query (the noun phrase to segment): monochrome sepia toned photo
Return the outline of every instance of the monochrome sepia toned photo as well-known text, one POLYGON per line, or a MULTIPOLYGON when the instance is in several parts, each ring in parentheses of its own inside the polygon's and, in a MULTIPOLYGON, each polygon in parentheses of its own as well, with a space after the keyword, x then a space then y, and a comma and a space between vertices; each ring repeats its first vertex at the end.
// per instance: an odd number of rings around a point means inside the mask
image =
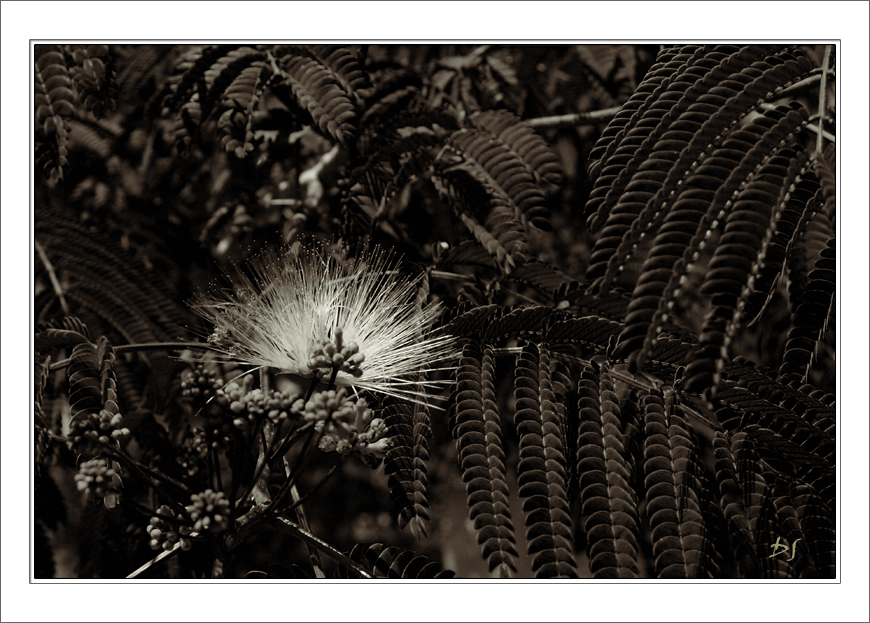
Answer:
POLYGON ((33 46, 33 268, 34 378, 32 579, 245 581, 428 580, 836 580, 837 42, 620 42, 146 43, 37 40, 33 46))

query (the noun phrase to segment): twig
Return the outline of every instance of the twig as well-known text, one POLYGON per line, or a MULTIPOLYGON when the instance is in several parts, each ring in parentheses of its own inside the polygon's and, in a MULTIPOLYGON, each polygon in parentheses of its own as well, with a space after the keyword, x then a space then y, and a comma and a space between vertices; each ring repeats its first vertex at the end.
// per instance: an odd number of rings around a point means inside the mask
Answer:
POLYGON ((623 108, 621 106, 611 108, 588 112, 537 118, 528 120, 529 125, 538 129, 576 126, 583 125, 591 125, 609 121, 623 108))
POLYGON ((273 518, 273 523, 281 530, 294 536, 306 543, 312 545, 327 556, 338 563, 354 571, 360 578, 369 579, 373 579, 373 576, 360 565, 328 544, 285 517, 280 516, 273 518))
POLYGON ((333 465, 325 476, 303 496, 299 499, 294 499, 293 503, 284 510, 293 510, 307 499, 332 477, 337 470, 347 461, 351 454, 345 454, 337 463, 333 465))
POLYGON ((804 92, 817 83, 822 79, 822 75, 826 75, 830 72, 819 69, 810 76, 790 86, 785 88, 777 94, 777 98, 790 97, 804 92))
MULTIPOLYGON (((295 483, 290 487, 290 494, 294 504, 294 511, 300 526, 310 534, 311 530, 301 502, 301 498, 295 483)), ((326 578, 325 574, 323 570, 323 566, 318 549, 309 543, 306 543, 309 553, 310 560, 313 567, 316 578, 326 578)), ((286 475, 289 477, 290 473, 290 467, 285 458, 284 461, 286 475)))
POLYGON ((301 436, 303 434, 313 427, 314 423, 310 422, 296 429, 291 431, 283 441, 277 450, 269 457, 269 462, 273 461, 279 456, 286 453, 301 436))
MULTIPOLYGON (((836 136, 822 129, 821 128, 822 117, 818 117, 820 121, 819 125, 808 123, 806 129, 817 133, 821 132, 822 136, 831 143, 836 143, 836 136)), ((760 105, 761 110, 773 110, 778 107, 774 104, 765 102, 760 105)), ((810 117, 811 120, 817 118, 815 114, 814 116, 810 117)))
POLYGON ((47 272, 53 288, 60 302, 61 308, 65 315, 70 315, 70 310, 64 296, 63 290, 54 270, 53 266, 39 241, 35 241, 35 248, 47 272))
POLYGON ((473 282, 474 278, 470 276, 447 272, 445 271, 433 270, 429 273, 431 278, 437 278, 450 281, 473 282))
POLYGON ((819 88, 819 100, 818 109, 819 119, 817 140, 815 153, 820 156, 822 152, 822 145, 824 136, 823 123, 826 116, 826 101, 827 79, 827 70, 830 59, 831 45, 826 45, 822 65, 823 73, 822 71, 821 80, 819 88))
POLYGON ((172 549, 167 551, 162 552, 154 558, 138 568, 127 576, 127 579, 133 579, 151 567, 177 553, 181 548, 181 541, 177 541, 174 545, 172 549))
POLYGON ((156 470, 138 462, 127 456, 117 448, 108 443, 103 443, 98 440, 90 440, 90 442, 104 447, 110 457, 123 465, 130 467, 145 483, 159 491, 159 488, 149 481, 149 476, 164 483, 172 486, 178 489, 186 495, 190 495, 190 490, 187 486, 156 470))
MULTIPOLYGON (((151 343, 145 343, 121 345, 112 347, 115 353, 132 352, 155 351, 184 350, 210 350, 220 352, 220 349, 207 343, 191 342, 153 342, 151 343)), ((54 363, 50 367, 51 371, 67 367, 70 362, 69 358, 54 363)))

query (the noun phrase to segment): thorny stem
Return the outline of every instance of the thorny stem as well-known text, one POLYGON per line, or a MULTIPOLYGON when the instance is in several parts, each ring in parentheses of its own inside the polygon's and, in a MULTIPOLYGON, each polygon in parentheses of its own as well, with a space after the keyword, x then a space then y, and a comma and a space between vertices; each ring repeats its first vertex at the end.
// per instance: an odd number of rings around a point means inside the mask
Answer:
POLYGON ((283 516, 278 516, 273 519, 273 523, 280 529, 315 547, 331 559, 353 571, 361 578, 368 579, 373 579, 373 576, 366 571, 362 566, 343 554, 327 543, 323 541, 293 522, 283 516))
POLYGON ((65 315, 70 315, 70 310, 68 305, 64 296, 63 290, 54 270, 53 266, 39 241, 35 241, 35 248, 47 272, 53 288, 59 300, 62 310, 65 315))

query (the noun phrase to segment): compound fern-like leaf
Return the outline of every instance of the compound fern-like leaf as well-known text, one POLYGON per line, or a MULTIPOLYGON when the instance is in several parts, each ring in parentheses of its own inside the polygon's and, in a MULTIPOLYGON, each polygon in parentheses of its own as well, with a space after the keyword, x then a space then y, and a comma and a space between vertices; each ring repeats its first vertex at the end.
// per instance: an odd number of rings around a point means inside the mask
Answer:
POLYGON ((709 537, 702 509, 706 488, 701 477, 703 468, 691 426, 678 411, 672 394, 667 404, 658 396, 650 395, 644 398, 644 468, 647 505, 645 511, 651 532, 656 572, 659 578, 711 578, 722 577, 715 547, 709 537))
POLYGON ((497 409, 494 382, 495 361, 491 348, 471 341, 465 346, 457 373, 457 385, 451 400, 450 427, 457 446, 458 458, 465 485, 470 518, 474 523, 483 557, 491 571, 497 570, 499 577, 511 577, 511 571, 516 572, 515 559, 518 555, 509 505, 510 494, 506 478, 505 456, 500 418, 497 409))
POLYGON ((752 442, 745 433, 724 435, 717 432, 714 442, 716 462, 715 466, 721 497, 721 504, 727 521, 740 575, 744 578, 789 578, 796 577, 795 569, 785 556, 768 556, 769 553, 778 553, 776 546, 783 544, 791 551, 789 542, 783 543, 768 480, 774 477, 764 470, 752 442))
POLYGON ((581 502, 581 512, 591 570, 594 578, 635 578, 639 576, 638 561, 640 535, 637 496, 632 484, 633 480, 624 442, 617 395, 613 392, 613 381, 606 366, 597 371, 590 366, 585 366, 577 385, 579 414, 577 450, 577 465, 581 502))
POLYGON ((448 174, 458 169, 465 171, 475 180, 512 209, 516 218, 522 222, 527 221, 546 232, 551 230, 549 210, 546 205, 546 200, 529 168, 511 148, 488 132, 470 128, 465 128, 452 133, 447 141, 460 161, 444 169, 441 173, 448 174))
POLYGON ((93 113, 96 118, 100 118, 108 112, 115 110, 117 105, 118 88, 115 82, 115 72, 108 46, 103 44, 95 44, 85 47, 79 47, 73 50, 73 60, 77 64, 70 68, 70 75, 74 86, 85 109, 93 113))
POLYGON ((723 235, 711 261, 700 292, 710 296, 713 309, 705 321, 700 338, 699 350, 686 370, 686 389, 713 395, 732 339, 742 319, 742 311, 758 276, 770 241, 773 236, 779 217, 785 209, 790 189, 806 172, 809 164, 805 153, 799 150, 793 157, 779 161, 772 160, 761 168, 755 177, 739 194, 732 211, 728 214, 723 235))
POLYGON ((525 347, 517 361, 515 383, 516 403, 515 422, 519 439, 520 462, 518 468, 519 491, 526 517, 526 534, 529 553, 532 557, 532 570, 536 577, 577 577, 576 564, 573 554, 573 525, 567 493, 568 477, 567 462, 564 455, 564 424, 557 404, 560 399, 551 375, 549 354, 532 342, 525 347))
MULTIPOLYGON (((620 353, 633 353, 633 365, 640 369, 645 362, 653 341, 676 310, 682 308, 691 288, 686 287, 687 276, 693 269, 702 251, 734 205, 740 191, 757 173, 760 167, 780 152, 785 142, 806 125, 808 116, 801 107, 798 111, 777 108, 740 130, 739 137, 732 136, 684 181, 681 197, 673 203, 673 207, 664 217, 638 279, 628 311, 626 332, 622 335, 620 353)), ((774 262, 770 262, 772 274, 767 278, 772 282, 777 273, 774 262)), ((729 244, 729 234, 722 237, 722 244, 729 244)))
POLYGON ((218 120, 218 129, 221 145, 223 149, 241 159, 254 150, 253 116, 255 107, 267 82, 272 75, 272 69, 263 61, 257 61, 244 68, 232 81, 224 92, 222 103, 224 109, 218 120))
POLYGON ((793 327, 789 332, 780 373, 784 374, 792 372, 798 373, 806 382, 818 344, 824 335, 829 321, 833 317, 835 301, 836 279, 836 240, 831 238, 821 253, 813 271, 808 276, 808 284, 801 301, 797 304, 793 321, 793 327))
MULTIPOLYGON (((349 558, 360 565, 375 578, 414 579, 449 579, 455 577, 455 572, 443 568, 440 562, 431 560, 425 556, 417 554, 409 550, 403 550, 397 547, 388 547, 380 543, 369 545, 360 543, 354 546, 348 554, 349 558)), ((343 568, 339 570, 339 577, 347 577, 346 572, 343 568)))
POLYGON ((62 181, 64 169, 69 166, 69 120, 75 112, 75 96, 63 52, 56 46, 47 50, 41 47, 37 47, 37 57, 35 65, 35 94, 34 98, 36 134, 35 138, 37 166, 42 169, 45 177, 57 181, 62 181))
POLYGON ((426 534, 426 523, 429 519, 428 482, 425 460, 426 456, 418 451, 418 435, 422 433, 413 403, 399 399, 389 399, 381 414, 387 427, 387 434, 393 444, 385 456, 384 464, 392 499, 393 514, 397 517, 400 529, 408 525, 415 538, 422 539, 426 534))
POLYGON ((347 144, 355 133, 361 95, 357 91, 368 87, 368 81, 360 66, 356 57, 349 49, 336 46, 324 45, 307 47, 290 46, 279 48, 275 54, 280 57, 279 65, 284 79, 289 85, 300 107, 310 113, 314 122, 323 132, 342 144, 347 144))
POLYGON ((490 110, 470 115, 469 120, 476 128, 490 132, 494 137, 512 150, 518 159, 535 178, 537 183, 543 180, 551 184, 558 185, 562 179, 562 171, 554 152, 544 139, 529 125, 508 110, 490 110))

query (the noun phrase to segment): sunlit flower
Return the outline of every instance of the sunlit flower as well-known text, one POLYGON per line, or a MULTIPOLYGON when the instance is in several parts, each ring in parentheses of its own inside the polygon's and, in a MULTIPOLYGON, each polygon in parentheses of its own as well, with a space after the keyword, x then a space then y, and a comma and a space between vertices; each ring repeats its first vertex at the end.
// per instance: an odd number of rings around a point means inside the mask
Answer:
POLYGON ((323 249, 299 249, 279 253, 269 251, 255 258, 233 278, 230 290, 215 289, 193 307, 216 327, 209 340, 226 361, 273 368, 282 372, 389 395, 421 401, 427 388, 437 383, 424 380, 423 374, 456 357, 455 340, 449 336, 432 337, 429 332, 440 311, 437 305, 421 306, 417 300, 419 280, 398 274, 395 261, 389 253, 379 248, 370 249, 355 258, 338 258, 323 249))

